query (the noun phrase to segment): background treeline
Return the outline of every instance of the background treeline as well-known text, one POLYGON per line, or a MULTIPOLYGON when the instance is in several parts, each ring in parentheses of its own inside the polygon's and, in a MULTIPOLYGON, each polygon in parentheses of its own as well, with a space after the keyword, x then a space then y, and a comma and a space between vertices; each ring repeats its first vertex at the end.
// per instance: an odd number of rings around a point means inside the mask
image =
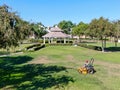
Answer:
MULTIPOLYGON (((3 48, 9 50, 9 48, 13 48, 17 46, 25 40, 30 38, 30 36, 34 36, 36 40, 37 39, 41 39, 43 35, 47 33, 47 26, 44 26, 41 22, 35 23, 26 21, 21 18, 20 17, 17 13, 18 12, 12 12, 10 7, 6 5, 2 5, 1 7, 0 5, 0 48, 3 48)), ((114 39, 115 44, 117 47, 117 42, 120 36, 120 20, 112 21, 109 20, 109 19, 102 17, 101 17, 97 19, 95 18, 89 23, 79 22, 81 23, 76 24, 71 21, 67 21, 65 20, 61 21, 57 24, 53 25, 54 26, 56 25, 62 29, 64 33, 69 34, 73 36, 78 36, 79 42, 81 42, 81 37, 84 36, 86 38, 94 39, 99 40, 101 40, 102 44, 102 48, 103 50, 105 46, 106 48, 106 39, 107 41, 108 37, 114 39)))

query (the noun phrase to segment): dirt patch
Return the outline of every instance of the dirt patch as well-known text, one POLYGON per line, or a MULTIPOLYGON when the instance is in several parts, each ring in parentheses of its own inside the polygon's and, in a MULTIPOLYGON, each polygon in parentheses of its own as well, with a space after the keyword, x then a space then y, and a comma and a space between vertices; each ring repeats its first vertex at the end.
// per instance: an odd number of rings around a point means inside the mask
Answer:
POLYGON ((107 67, 112 68, 116 68, 116 69, 120 68, 120 64, 111 63, 103 61, 102 61, 98 60, 100 61, 95 61, 95 63, 99 65, 104 65, 102 66, 109 68, 107 67))
POLYGON ((74 62, 75 64, 76 61, 72 55, 68 55, 64 57, 67 58, 65 60, 57 61, 51 61, 47 58, 49 57, 44 56, 36 58, 33 60, 28 63, 30 64, 42 64, 53 63, 57 63, 61 62, 65 63, 69 62, 67 63, 72 62, 74 62))
POLYGON ((66 60, 71 62, 75 62, 76 60, 73 59, 75 58, 71 55, 67 55, 66 58, 66 60))
POLYGON ((41 56, 43 57, 39 57, 29 62, 29 64, 44 64, 51 63, 50 59, 49 61, 48 58, 45 56, 41 56))
POLYGON ((120 76, 120 64, 111 63, 102 61, 95 61, 95 64, 98 65, 102 66, 103 67, 107 70, 108 74, 112 76, 120 76))

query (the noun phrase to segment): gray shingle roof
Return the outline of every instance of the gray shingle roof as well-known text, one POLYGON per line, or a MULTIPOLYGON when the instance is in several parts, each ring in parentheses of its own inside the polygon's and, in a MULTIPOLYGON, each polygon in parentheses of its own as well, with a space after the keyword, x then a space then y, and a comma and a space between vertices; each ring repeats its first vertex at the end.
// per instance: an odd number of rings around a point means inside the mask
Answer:
POLYGON ((67 34, 63 33, 61 29, 57 27, 54 27, 49 30, 52 31, 41 37, 52 38, 65 38, 69 37, 67 34))
POLYGON ((62 32, 62 30, 58 27, 53 27, 49 29, 51 30, 49 31, 54 32, 62 32))
POLYGON ((66 34, 61 32, 49 32, 49 33, 41 37, 53 38, 65 38, 70 37, 66 34))

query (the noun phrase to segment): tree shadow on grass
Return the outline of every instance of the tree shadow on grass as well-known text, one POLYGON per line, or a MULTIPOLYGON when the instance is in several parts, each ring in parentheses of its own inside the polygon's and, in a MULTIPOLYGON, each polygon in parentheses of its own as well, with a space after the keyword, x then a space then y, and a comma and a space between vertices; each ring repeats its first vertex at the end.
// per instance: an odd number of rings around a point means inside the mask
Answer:
POLYGON ((33 59, 32 57, 26 56, 19 56, 15 57, 0 57, 0 79, 4 77, 5 76, 11 77, 10 76, 11 74, 15 69, 17 65, 23 64, 33 59))
POLYGON ((42 89, 43 90, 47 88, 53 87, 53 86, 57 88, 65 87, 69 82, 74 82, 73 78, 69 76, 65 75, 62 75, 58 73, 63 71, 66 72, 66 68, 61 66, 48 66, 41 64, 36 64, 38 65, 32 64, 31 65, 27 65, 22 68, 21 71, 23 70, 27 70, 23 72, 27 73, 26 74, 23 78, 22 76, 22 81, 18 87, 17 88, 17 89, 22 90, 24 89, 25 90, 25 89, 34 90, 42 89))
POLYGON ((4 65, 3 64, 5 65, 10 64, 8 65, 13 65, 22 64, 27 62, 33 59, 32 57, 26 56, 19 56, 15 57, 9 56, 11 57, 7 56, 9 57, 0 57, 0 64, 4 65))
MULTIPOLYGON (((52 65, 48 66, 43 64, 29 64, 27 65, 17 66, 13 68, 15 69, 11 72, 11 76, 9 77, 3 76, 5 77, 1 78, 0 84, 0 88, 2 88, 9 85, 9 86, 13 86, 13 88, 16 88, 18 90, 43 90, 47 88, 56 87, 54 88, 59 88, 63 87, 63 88, 67 85, 68 85, 69 82, 74 82, 73 78, 67 75, 61 74, 62 73, 60 72, 65 73, 66 69, 65 67, 59 66, 50 66, 52 65), (63 71, 65 72, 62 72, 63 71)), ((9 87, 8 89, 10 89, 9 87)))

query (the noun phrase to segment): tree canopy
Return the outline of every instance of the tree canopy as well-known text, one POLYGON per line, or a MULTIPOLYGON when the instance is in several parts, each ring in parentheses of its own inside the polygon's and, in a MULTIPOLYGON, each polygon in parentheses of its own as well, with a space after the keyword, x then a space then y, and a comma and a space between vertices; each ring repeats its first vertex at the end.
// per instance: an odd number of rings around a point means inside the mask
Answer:
POLYGON ((106 37, 111 35, 111 33, 113 29, 113 25, 112 24, 109 20, 102 17, 98 18, 100 19, 93 19, 89 25, 89 28, 90 32, 89 30, 91 36, 92 35, 93 37, 97 37, 97 38, 102 40, 102 48, 104 49, 105 46, 106 48, 106 37))
POLYGON ((86 35, 85 34, 86 29, 87 31, 88 26, 89 25, 82 22, 79 23, 79 24, 75 26, 72 30, 72 34, 75 35, 77 35, 79 38, 80 41, 80 36, 86 35))
POLYGON ((13 12, 12 13, 9 7, 10 6, 5 5, 1 6, 0 7, 0 48, 8 48, 13 46, 17 46, 19 43, 19 41, 25 39, 29 34, 29 23, 21 19, 17 14, 18 13, 13 12))
MULTIPOLYGON (((19 17, 16 12, 11 12, 11 8, 8 8, 10 7, 6 5, 2 5, 1 7, 0 5, 0 48, 8 48, 13 46, 15 47, 19 45, 19 41, 20 42, 25 39, 28 38, 31 33, 35 34, 35 35, 37 39, 41 38, 45 33, 46 35, 46 30, 45 32, 46 27, 41 23, 31 23, 24 20, 19 17)), ((84 35, 84 36, 88 36, 94 38, 96 38, 102 41, 102 45, 103 49, 106 45, 105 45, 107 36, 108 37, 114 37, 116 44, 120 35, 120 20, 119 20, 112 22, 107 19, 103 17, 101 17, 97 19, 96 18, 92 20, 91 21, 89 24, 83 23, 85 22, 81 22, 77 25, 76 25, 71 21, 67 21, 65 20, 61 21, 57 24, 66 34, 70 34, 77 35, 79 38, 80 41, 80 37, 84 35)))
POLYGON ((47 28, 41 23, 31 23, 31 33, 35 34, 36 38, 40 39, 38 38, 40 38, 47 33, 45 29, 47 28))
POLYGON ((59 27, 63 30, 65 30, 63 31, 67 34, 70 34, 71 33, 71 29, 76 25, 74 24, 70 21, 66 21, 64 20, 58 23, 58 27, 59 27))

